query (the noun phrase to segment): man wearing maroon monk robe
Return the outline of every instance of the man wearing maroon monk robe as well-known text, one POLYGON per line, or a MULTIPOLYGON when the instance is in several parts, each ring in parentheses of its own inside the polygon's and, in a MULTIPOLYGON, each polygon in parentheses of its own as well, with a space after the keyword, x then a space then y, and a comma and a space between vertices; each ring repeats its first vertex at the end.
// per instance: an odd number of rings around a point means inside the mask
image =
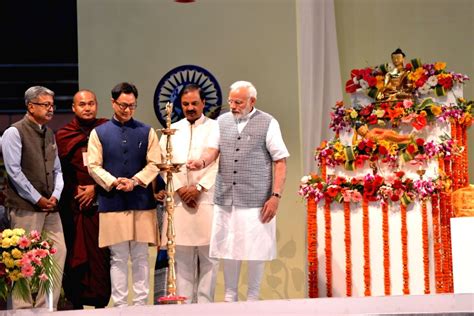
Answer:
POLYGON ((111 290, 110 279, 110 261, 108 248, 98 248, 99 217, 97 210, 95 182, 89 174, 87 168, 87 146, 90 132, 96 127, 106 122, 106 119, 96 118, 97 112, 97 102, 96 95, 90 90, 81 90, 74 95, 72 109, 75 115, 71 122, 59 129, 56 135, 56 139, 58 146, 58 151, 64 175, 65 184, 60 201, 60 213, 63 224, 67 248, 67 257, 63 282, 66 297, 72 304, 75 309, 82 309, 84 305, 96 306, 96 308, 104 307, 109 303, 111 290))

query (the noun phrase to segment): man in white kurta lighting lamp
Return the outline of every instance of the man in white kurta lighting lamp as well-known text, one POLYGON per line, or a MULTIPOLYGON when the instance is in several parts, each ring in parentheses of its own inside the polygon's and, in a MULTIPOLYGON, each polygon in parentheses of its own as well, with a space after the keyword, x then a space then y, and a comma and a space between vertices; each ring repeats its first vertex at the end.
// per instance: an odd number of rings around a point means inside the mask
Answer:
POLYGON ((242 260, 248 260, 248 285, 247 300, 258 300, 261 280, 263 275, 265 261, 276 259, 276 215, 286 176, 286 159, 289 155, 282 138, 278 122, 270 115, 255 108, 257 92, 252 83, 244 81, 238 81, 231 85, 228 102, 232 111, 218 117, 219 132, 208 139, 208 146, 199 159, 187 161, 187 169, 198 170, 208 165, 219 157, 219 164, 214 201, 214 216, 211 235, 210 256, 224 259, 225 302, 238 301, 238 282, 242 260))
MULTIPOLYGON (((175 255, 177 280, 177 295, 186 297, 188 303, 196 302, 201 303, 213 302, 218 264, 218 260, 209 257, 209 248, 213 210, 214 184, 218 167, 216 162, 212 162, 200 170, 192 171, 183 168, 173 176, 173 187, 175 191, 175 210, 174 214, 176 251, 175 255)), ((205 148, 207 139, 210 135, 218 133, 218 122, 203 115, 205 101, 204 93, 198 85, 191 84, 184 87, 180 94, 181 105, 185 118, 173 124, 171 128, 177 130, 171 138, 173 153, 173 160, 177 162, 184 162, 190 159, 198 159, 205 148)), ((162 153, 166 153, 166 134, 160 141, 162 153)), ((166 221, 162 233, 162 246, 166 246, 166 221)))

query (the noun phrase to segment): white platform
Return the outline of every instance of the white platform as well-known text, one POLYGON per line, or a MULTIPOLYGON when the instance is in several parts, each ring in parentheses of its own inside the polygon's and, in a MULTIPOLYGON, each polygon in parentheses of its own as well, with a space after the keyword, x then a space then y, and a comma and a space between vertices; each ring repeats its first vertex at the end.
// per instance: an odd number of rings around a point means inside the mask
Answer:
POLYGON ((390 296, 374 297, 340 298, 301 299, 287 300, 271 300, 255 302, 222 303, 183 305, 169 305, 116 308, 110 308, 98 310, 51 312, 35 310, 3 311, 0 315, 30 316, 37 315, 66 316, 86 315, 95 316, 99 315, 110 316, 147 316, 156 315, 160 316, 199 315, 221 315, 225 316, 240 315, 256 315, 260 316, 267 315, 323 315, 348 314, 352 315, 371 314, 421 314, 474 313, 474 294, 439 294, 433 295, 390 296))
POLYGON ((453 270, 454 292, 457 293, 474 293, 474 248, 471 243, 474 239, 474 217, 460 217, 451 219, 452 259, 453 257, 453 270))

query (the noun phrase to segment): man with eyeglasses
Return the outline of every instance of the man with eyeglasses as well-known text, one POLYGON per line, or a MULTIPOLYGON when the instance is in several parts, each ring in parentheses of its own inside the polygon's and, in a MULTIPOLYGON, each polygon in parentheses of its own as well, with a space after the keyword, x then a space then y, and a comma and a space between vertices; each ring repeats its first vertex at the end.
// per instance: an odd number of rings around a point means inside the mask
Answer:
POLYGON ((94 92, 85 89, 77 92, 73 98, 72 110, 74 114, 73 119, 56 133, 56 139, 63 172, 65 185, 60 200, 60 212, 68 251, 63 280, 63 286, 66 297, 74 309, 83 309, 83 305, 88 305, 100 308, 106 307, 110 299, 110 258, 108 248, 99 248, 98 244, 99 224, 99 215, 97 211, 96 186, 95 182, 89 174, 87 168, 87 148, 89 136, 92 129, 105 123, 107 119, 97 118, 97 99, 94 92))
MULTIPOLYGON (((53 308, 56 309, 61 288, 62 273, 66 255, 66 249, 61 221, 57 206, 63 187, 63 180, 61 167, 53 131, 45 125, 53 118, 54 110, 54 92, 42 86, 34 86, 26 90, 24 98, 27 112, 23 119, 15 123, 5 131, 2 141, 2 149, 4 162, 8 177, 8 184, 6 192, 6 206, 10 216, 12 228, 22 228, 28 231, 34 230, 45 233, 52 240, 57 251, 54 257, 60 269, 58 283, 53 285, 53 308)), ((34 303, 31 295, 25 300, 13 296, 13 308, 17 309, 38 307, 49 308, 46 297, 46 292, 38 293, 34 303)))
POLYGON ((257 91, 251 82, 238 81, 231 85, 228 102, 231 112, 223 114, 218 118, 219 132, 209 137, 208 146, 199 159, 188 161, 187 166, 189 170, 198 170, 208 165, 219 157, 219 164, 214 199, 214 216, 211 235, 210 256, 223 259, 225 290, 225 302, 238 301, 238 284, 242 260, 246 260, 248 264, 248 284, 247 301, 259 300, 260 284, 263 276, 265 261, 276 259, 276 214, 286 178, 286 158, 290 155, 283 141, 278 122, 270 115, 255 108, 257 91))
POLYGON ((110 247, 111 265, 110 269, 112 290, 112 299, 115 307, 122 307, 127 306, 128 288, 128 258, 132 263, 132 270, 133 288, 135 295, 133 301, 134 305, 145 305, 148 299, 149 283, 148 244, 157 245, 159 240, 157 228, 156 202, 151 184, 159 172, 157 164, 161 162, 161 153, 158 138, 153 128, 138 121, 133 118, 137 105, 138 90, 132 83, 123 82, 113 87, 111 100, 114 116, 110 121, 95 128, 91 133, 88 145, 88 154, 89 172, 99 186, 98 191, 99 231, 99 247, 110 247))

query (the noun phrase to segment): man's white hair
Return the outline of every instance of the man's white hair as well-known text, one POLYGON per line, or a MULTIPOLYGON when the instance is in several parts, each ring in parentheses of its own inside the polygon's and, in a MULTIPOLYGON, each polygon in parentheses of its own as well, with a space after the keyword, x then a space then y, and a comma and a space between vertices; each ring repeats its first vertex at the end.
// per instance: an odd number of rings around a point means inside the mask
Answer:
POLYGON ((253 98, 257 99, 257 91, 255 87, 251 82, 245 81, 235 81, 230 87, 231 92, 232 91, 235 90, 242 88, 247 88, 249 93, 249 97, 253 97, 253 98))

